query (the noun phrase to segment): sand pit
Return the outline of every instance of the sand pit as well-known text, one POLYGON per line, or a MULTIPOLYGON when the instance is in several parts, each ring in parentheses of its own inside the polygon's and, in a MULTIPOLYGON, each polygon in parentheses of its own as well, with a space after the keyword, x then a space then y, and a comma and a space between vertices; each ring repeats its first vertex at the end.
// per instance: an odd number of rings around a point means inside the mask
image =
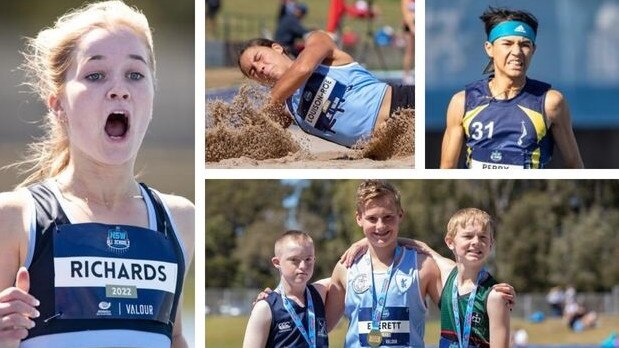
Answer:
POLYGON ((361 168, 376 169, 409 169, 414 167, 413 155, 414 151, 414 110, 407 110, 396 112, 385 126, 375 131, 373 138, 350 149, 307 134, 294 125, 284 129, 281 124, 287 122, 275 113, 259 112, 266 97, 265 91, 253 85, 243 85, 231 102, 207 100, 206 169, 258 168, 262 169, 273 168, 303 169, 312 168, 357 169, 361 168))

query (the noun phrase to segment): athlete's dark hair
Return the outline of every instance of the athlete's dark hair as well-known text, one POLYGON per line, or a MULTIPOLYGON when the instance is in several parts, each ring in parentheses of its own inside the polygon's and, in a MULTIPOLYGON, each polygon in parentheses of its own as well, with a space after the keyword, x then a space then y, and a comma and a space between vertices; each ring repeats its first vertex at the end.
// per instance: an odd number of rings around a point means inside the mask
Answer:
MULTIPOLYGON (((249 48, 258 46, 265 47, 272 47, 273 44, 278 44, 277 42, 269 39, 263 38, 255 38, 246 42, 244 46, 238 51, 237 58, 237 64, 242 73, 247 77, 246 73, 241 66, 240 59, 243 53, 249 48)), ((289 51, 286 47, 282 45, 284 52, 287 56, 292 57, 289 51)))
POLYGON ((528 12, 520 10, 513 10, 506 8, 497 8, 489 6, 479 18, 484 22, 486 35, 488 36, 491 30, 497 25, 502 22, 510 20, 515 20, 523 22, 529 25, 537 36, 538 22, 535 16, 528 12))

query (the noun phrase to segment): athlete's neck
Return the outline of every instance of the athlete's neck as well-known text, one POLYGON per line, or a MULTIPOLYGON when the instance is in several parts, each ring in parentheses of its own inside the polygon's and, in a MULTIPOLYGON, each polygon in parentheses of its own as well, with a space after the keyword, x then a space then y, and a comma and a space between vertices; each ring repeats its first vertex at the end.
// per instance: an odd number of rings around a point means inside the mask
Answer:
POLYGON ((395 252, 397 244, 393 243, 393 244, 388 246, 382 247, 375 247, 370 244, 369 251, 372 258, 372 263, 374 270, 385 270, 394 262, 395 252))
POLYGON ((280 286, 286 297, 294 301, 301 306, 304 306, 305 302, 305 290, 307 286, 307 283, 297 284, 291 284, 287 282, 282 277, 280 280, 280 286))
POLYGON ((477 266, 466 266, 461 263, 457 264, 458 273, 456 279, 459 289, 461 294, 470 292, 476 284, 479 272, 483 269, 483 265, 477 266))
POLYGON ((110 210, 122 205, 135 198, 142 198, 140 190, 135 179, 132 174, 128 175, 127 171, 123 169, 115 171, 114 170, 106 171, 91 167, 82 167, 70 165, 55 178, 61 191, 66 196, 76 197, 90 204, 97 204, 105 207, 110 210))
POLYGON ((512 78, 504 76, 496 76, 490 80, 488 85, 492 98, 501 100, 505 99, 509 99, 513 98, 518 95, 526 83, 526 77, 524 76, 516 78, 512 78))

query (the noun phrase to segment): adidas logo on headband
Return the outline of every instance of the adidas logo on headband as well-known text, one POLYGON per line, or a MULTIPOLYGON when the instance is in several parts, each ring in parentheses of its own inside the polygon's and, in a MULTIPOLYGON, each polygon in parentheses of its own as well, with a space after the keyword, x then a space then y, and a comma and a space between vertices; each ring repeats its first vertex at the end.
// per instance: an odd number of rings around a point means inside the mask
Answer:
POLYGON ((525 28, 521 25, 518 26, 518 27, 513 30, 516 32, 525 33, 527 32, 525 28))

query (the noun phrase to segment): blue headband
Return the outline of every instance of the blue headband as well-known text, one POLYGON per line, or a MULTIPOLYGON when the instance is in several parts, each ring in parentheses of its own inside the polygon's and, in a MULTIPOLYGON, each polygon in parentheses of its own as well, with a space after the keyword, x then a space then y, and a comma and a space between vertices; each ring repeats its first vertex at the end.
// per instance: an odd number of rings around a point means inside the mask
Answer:
POLYGON ((500 23, 493 28, 490 32, 488 39, 489 42, 492 43, 497 39, 507 36, 521 36, 530 39, 534 44, 535 42, 536 35, 531 26, 523 22, 519 21, 506 21, 500 23))

